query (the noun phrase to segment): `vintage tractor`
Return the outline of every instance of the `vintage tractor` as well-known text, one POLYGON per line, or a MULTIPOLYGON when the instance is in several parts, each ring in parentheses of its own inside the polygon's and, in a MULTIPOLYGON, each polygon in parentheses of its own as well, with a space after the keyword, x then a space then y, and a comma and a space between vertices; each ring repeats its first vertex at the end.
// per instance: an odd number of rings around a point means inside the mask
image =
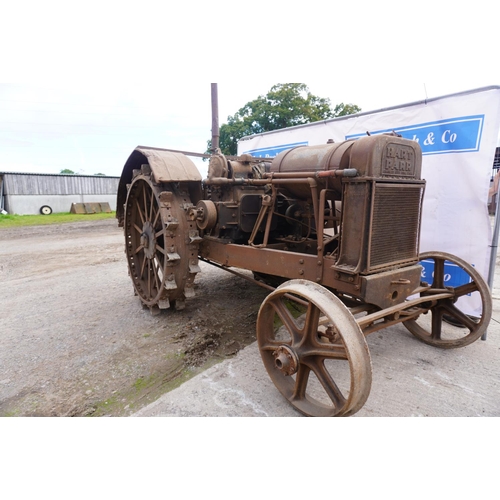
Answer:
POLYGON ((119 184, 117 217, 124 230, 129 271, 136 294, 154 313, 171 307, 180 310, 195 293, 194 284, 201 260, 236 273, 239 268, 252 271, 255 283, 272 290, 260 307, 256 327, 258 344, 264 365, 277 388, 296 409, 309 416, 350 416, 360 409, 368 398, 372 377, 371 361, 365 335, 401 322, 419 340, 442 349, 465 346, 480 338, 487 328, 492 310, 490 290, 478 271, 460 258, 440 252, 418 253, 425 181, 421 179, 421 151, 418 143, 390 134, 321 145, 298 147, 282 152, 272 160, 244 156, 227 158, 217 148, 210 158, 207 178, 202 180, 198 169, 185 153, 137 146, 126 163, 119 184), (455 286, 448 286, 446 276, 449 265, 459 267, 467 278, 455 286), (463 313, 462 298, 475 299, 478 314, 463 313), (423 281, 421 260, 432 266, 433 275, 423 281))

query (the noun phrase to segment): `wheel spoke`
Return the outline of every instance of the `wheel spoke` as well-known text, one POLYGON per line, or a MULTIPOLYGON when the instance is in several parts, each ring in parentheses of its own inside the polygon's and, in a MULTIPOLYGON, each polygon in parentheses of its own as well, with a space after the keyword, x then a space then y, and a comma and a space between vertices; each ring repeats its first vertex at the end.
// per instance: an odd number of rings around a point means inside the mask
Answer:
POLYGON ((320 317, 321 313, 320 309, 310 302, 306 313, 306 317, 303 329, 304 337, 307 337, 312 343, 317 339, 317 335, 320 317))
POLYGON ((348 359, 346 350, 344 346, 340 344, 332 344, 328 345, 306 349, 301 350, 301 354, 304 358, 315 357, 319 357, 327 359, 347 360, 348 359))
POLYGON ((159 219, 160 214, 160 210, 158 209, 157 209, 156 214, 154 220, 152 224, 154 228, 155 228, 159 219))
POLYGON ((140 251, 144 249, 144 247, 141 243, 141 246, 140 244, 134 252, 134 254, 138 254, 140 251))
MULTIPOLYGON (((153 213, 154 197, 152 193, 151 192, 150 206, 149 215, 149 219, 147 220, 152 221, 153 219, 153 213)), ((154 227, 154 224, 153 225, 154 227)))
POLYGON ((156 286, 156 290, 160 290, 160 284, 158 280, 159 270, 157 265, 153 259, 152 261, 152 265, 154 277, 155 284, 156 286))
POLYGON ((141 280, 144 275, 145 267, 147 260, 148 260, 144 254, 143 253, 143 258, 141 266, 140 279, 141 277, 141 280))
POLYGON ((147 287, 149 295, 149 299, 153 298, 152 297, 151 288, 151 262, 148 258, 148 265, 147 278, 148 276, 147 283, 147 287))
POLYGON ((156 247, 156 250, 160 252, 164 255, 168 254, 167 253, 164 248, 163 249, 160 245, 156 244, 155 249, 156 247))
POLYGON ((311 364, 311 368, 317 377, 324 389, 330 399, 335 407, 340 409, 345 405, 346 399, 341 392, 337 385, 324 365, 324 360, 318 360, 311 364))
POLYGON ((431 312, 432 316, 432 320, 431 337, 434 340, 441 340, 441 335, 442 321, 443 311, 440 306, 436 306, 431 312))
POLYGON ((278 316, 289 333, 292 339, 292 343, 298 344, 302 337, 300 332, 296 324, 294 319, 281 298, 271 302, 271 304, 278 316))
POLYGON ((455 305, 446 303, 443 307, 449 315, 456 319, 460 323, 465 327, 471 331, 477 327, 477 323, 472 319, 464 313, 458 309, 455 305))
MULTIPOLYGON (((144 217, 142 213, 140 205, 138 199, 135 200, 136 204, 137 212, 138 213, 141 220, 142 225, 144 225, 145 221, 144 217)), ((142 229, 140 232, 142 233, 142 229)))
POLYGON ((281 340, 277 339, 267 338, 264 344, 264 341, 261 346, 261 350, 266 351, 275 352, 276 348, 282 345, 286 345, 290 346, 292 344, 291 340, 281 340))
POLYGON ((458 298, 472 293, 477 291, 478 289, 477 284, 473 281, 469 283, 455 288, 454 290, 455 294, 455 297, 458 298))
POLYGON ((161 230, 156 232, 155 234, 155 238, 158 239, 160 235, 161 236, 165 236, 165 231, 166 230, 162 229, 161 230))
POLYGON ((434 271, 433 288, 444 288, 444 269, 445 259, 439 258, 435 258, 434 271))
POLYGON ((148 210, 148 205, 146 188, 144 185, 143 192, 143 209, 144 207, 143 213, 146 221, 147 220, 148 220, 147 216, 148 210))
POLYGON ((293 401, 301 401, 305 399, 308 382, 309 379, 310 369, 308 366, 301 364, 297 373, 293 393, 291 399, 293 401))

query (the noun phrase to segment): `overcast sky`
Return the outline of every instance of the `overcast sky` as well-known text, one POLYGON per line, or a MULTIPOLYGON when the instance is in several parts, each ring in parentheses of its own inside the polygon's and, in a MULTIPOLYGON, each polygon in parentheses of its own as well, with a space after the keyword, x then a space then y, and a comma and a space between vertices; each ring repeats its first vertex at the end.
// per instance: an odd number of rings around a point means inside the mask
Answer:
MULTIPOLYGON (((16 84, 0 84, 0 171, 59 173, 63 169, 67 168, 79 173, 92 175, 98 173, 119 176, 127 158, 137 145, 160 147, 203 153, 206 148, 206 142, 211 136, 211 108, 210 83, 197 83, 182 85, 171 84, 161 88, 145 85, 135 85, 129 89, 119 89, 102 86, 93 89, 50 85, 16 84)), ((312 92, 322 97, 330 97, 332 104, 347 102, 359 105, 364 112, 423 99, 427 96, 432 97, 495 83, 487 80, 472 79, 467 83, 434 83, 414 82, 401 88, 352 86, 327 83, 306 82, 312 92)), ((274 83, 257 82, 241 86, 228 83, 218 83, 220 124, 247 102, 268 91, 274 83)), ((204 169, 204 164, 198 162, 199 168, 204 169)))
MULTIPOLYGON (((6 7, 0 38, 2 48, 1 81, 22 81, 26 83, 0 83, 0 171, 57 173, 66 168, 85 174, 101 173, 119 176, 130 153, 138 145, 204 152, 211 135, 210 81, 220 81, 219 86, 219 116, 221 124, 247 102, 269 91, 273 84, 292 81, 306 83, 313 94, 331 99, 332 106, 340 102, 356 104, 369 111, 500 83, 497 56, 496 13, 488 3, 479 0, 464 10, 455 2, 422 0, 416 3, 376 2, 357 8, 311 1, 299 12, 289 13, 269 2, 255 2, 237 17, 222 17, 221 2, 174 6, 164 2, 86 2, 84 10, 56 0, 36 3, 20 0, 6 7)), ((198 160, 201 170, 206 165, 198 160)))

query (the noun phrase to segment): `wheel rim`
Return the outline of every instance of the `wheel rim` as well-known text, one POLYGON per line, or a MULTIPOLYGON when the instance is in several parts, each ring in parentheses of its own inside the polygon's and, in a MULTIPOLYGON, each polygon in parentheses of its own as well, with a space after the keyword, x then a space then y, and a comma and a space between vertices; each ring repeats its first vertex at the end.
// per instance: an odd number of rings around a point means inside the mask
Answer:
POLYGON ((371 360, 364 336, 351 313, 338 298, 321 286, 305 280, 293 280, 283 284, 265 299, 260 309, 257 324, 257 338, 262 359, 272 381, 284 397, 298 410, 307 416, 343 416, 352 415, 362 407, 368 397, 371 386, 371 360), (292 296, 304 303, 305 314, 297 316, 289 304, 292 296))
POLYGON ((429 296, 428 310, 417 318, 404 323, 407 329, 420 340, 430 345, 445 348, 465 347, 481 337, 486 330, 491 318, 492 310, 491 294, 488 286, 480 274, 473 267, 463 260, 450 254, 439 252, 428 252, 420 255, 420 260, 432 261, 434 266, 431 289, 422 294, 422 296, 429 296), (445 266, 458 266, 468 277, 469 282, 455 287, 446 286, 447 275, 445 266), (479 306, 481 311, 478 317, 470 316, 461 311, 460 298, 470 295, 479 306), (444 290, 452 292, 454 297, 435 301, 431 301, 433 290, 444 290))
POLYGON ((139 175, 134 178, 127 195, 124 224, 128 265, 136 293, 144 304, 151 308, 167 309, 174 302, 177 309, 183 309, 185 297, 194 295, 194 277, 199 270, 197 246, 199 239, 195 224, 187 220, 186 207, 191 205, 187 193, 179 189, 166 190, 166 186, 155 185, 149 175, 139 175))

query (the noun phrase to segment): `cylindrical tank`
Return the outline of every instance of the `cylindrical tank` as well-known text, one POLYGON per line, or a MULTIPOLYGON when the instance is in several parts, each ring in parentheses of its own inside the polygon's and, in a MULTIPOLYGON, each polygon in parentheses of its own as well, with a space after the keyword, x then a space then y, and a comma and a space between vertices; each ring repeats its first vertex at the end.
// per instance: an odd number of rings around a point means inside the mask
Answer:
MULTIPOLYGON (((271 172, 289 176, 299 172, 307 173, 353 169, 357 172, 356 177, 382 179, 388 179, 419 180, 421 175, 421 150, 419 144, 415 141, 403 138, 394 133, 369 136, 338 143, 310 146, 302 146, 282 152, 274 159, 271 165, 271 172)), ((340 177, 319 176, 314 176, 320 189, 327 185, 340 193, 341 187, 340 177)), ((289 192, 297 197, 304 199, 310 197, 310 190, 306 184, 297 184, 290 187, 289 192)))
MULTIPOLYGON (((354 143, 354 139, 344 142, 310 146, 300 146, 283 152, 276 156, 271 165, 271 172, 276 173, 313 172, 330 170, 345 169, 349 168, 349 156, 348 152, 354 143)), ((291 194, 299 198, 306 199, 310 197, 310 189, 308 183, 291 185, 287 187, 291 194)), ((331 177, 329 186, 339 192, 340 196, 341 184, 340 179, 331 177)), ((318 184, 321 188, 326 186, 326 180, 322 179, 317 179, 318 184)))
MULTIPOLYGON (((347 165, 342 165, 342 159, 346 151, 352 146, 355 141, 351 140, 338 143, 326 144, 310 146, 300 146, 282 152, 272 161, 271 168, 271 172, 313 172, 327 170, 333 170, 346 167, 347 169, 347 165)), ((345 161, 348 163, 348 157, 345 161)))

